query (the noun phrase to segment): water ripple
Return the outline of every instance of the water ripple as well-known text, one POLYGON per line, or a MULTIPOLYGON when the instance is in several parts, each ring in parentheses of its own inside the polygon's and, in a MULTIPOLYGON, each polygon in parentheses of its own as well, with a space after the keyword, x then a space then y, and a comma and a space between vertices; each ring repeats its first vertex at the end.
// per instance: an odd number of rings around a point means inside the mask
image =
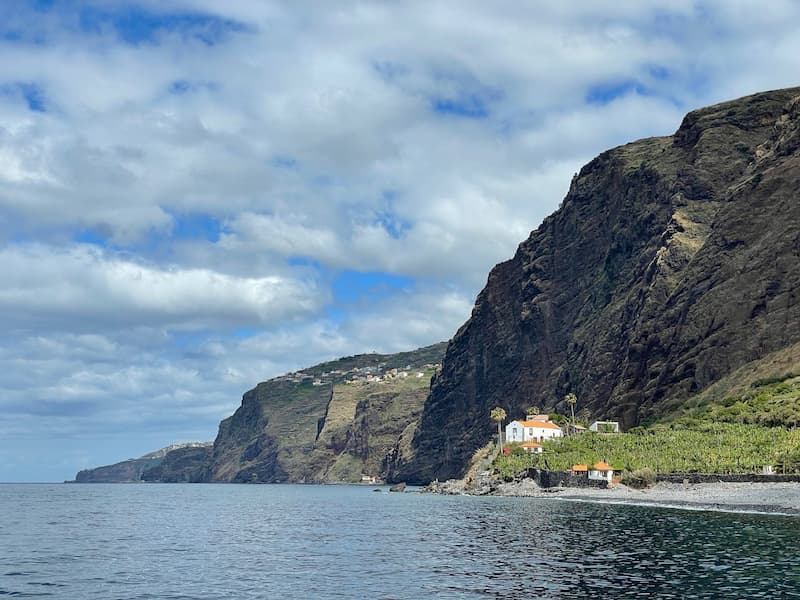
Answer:
POLYGON ((373 494, 370 487, 320 486, 152 485, 0 485, 0 515, 14 515, 13 520, 0 521, 0 596, 140 600, 284 598, 381 598, 397 600, 424 598, 717 598, 723 597, 800 598, 800 519, 681 511, 660 508, 562 502, 558 500, 427 496, 416 494, 373 494))

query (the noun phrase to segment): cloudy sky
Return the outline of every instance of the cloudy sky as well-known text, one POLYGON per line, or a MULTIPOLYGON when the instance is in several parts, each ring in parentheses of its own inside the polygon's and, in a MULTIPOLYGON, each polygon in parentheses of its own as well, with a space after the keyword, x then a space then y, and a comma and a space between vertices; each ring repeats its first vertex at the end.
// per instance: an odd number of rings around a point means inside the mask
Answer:
POLYGON ((518 243, 559 205, 573 174, 599 151, 640 137, 672 133, 689 109, 757 91, 800 84, 800 4, 789 1, 736 1, 419 1, 106 0, 6 0, 0 8, 0 481, 57 481, 72 478, 78 469, 134 457, 172 442, 213 439, 219 420, 235 410, 243 392, 261 380, 333 357, 361 352, 405 350, 449 338, 466 318, 491 266, 512 255, 518 243))

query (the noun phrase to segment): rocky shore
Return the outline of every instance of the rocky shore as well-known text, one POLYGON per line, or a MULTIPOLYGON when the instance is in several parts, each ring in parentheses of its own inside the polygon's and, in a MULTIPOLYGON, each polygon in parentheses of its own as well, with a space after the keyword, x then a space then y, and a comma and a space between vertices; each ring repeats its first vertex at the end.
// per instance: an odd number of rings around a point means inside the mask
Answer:
POLYGON ((541 488, 529 478, 505 483, 486 477, 469 483, 457 480, 431 484, 425 491, 432 493, 505 496, 541 498, 555 498, 572 501, 658 506, 694 510, 793 515, 800 516, 800 483, 735 483, 723 482, 684 484, 661 482, 652 487, 640 490, 619 484, 609 489, 583 488, 541 488))

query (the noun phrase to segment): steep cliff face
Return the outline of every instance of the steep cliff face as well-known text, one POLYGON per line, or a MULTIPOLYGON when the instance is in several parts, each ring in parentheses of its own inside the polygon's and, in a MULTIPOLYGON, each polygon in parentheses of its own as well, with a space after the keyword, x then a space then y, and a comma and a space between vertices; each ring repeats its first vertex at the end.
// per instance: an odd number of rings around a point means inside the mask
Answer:
POLYGON ((513 418, 531 404, 567 411, 560 400, 571 391, 592 416, 620 419, 627 427, 659 415, 739 368, 800 341, 800 89, 796 88, 763 93, 689 113, 673 136, 642 140, 603 153, 579 171, 560 209, 548 218, 520 246, 512 259, 493 268, 468 320, 448 346, 441 373, 435 378, 412 442, 398 445, 390 471, 391 479, 423 482, 461 475, 473 451, 488 440, 494 427, 487 417, 492 406, 503 406, 513 418))
POLYGON ((405 430, 419 419, 435 368, 445 351, 445 344, 441 343, 414 351, 390 355, 369 354, 350 357, 316 366, 262 383, 244 394, 241 406, 233 415, 221 423, 204 479, 209 481, 268 483, 281 482, 358 482, 363 475, 382 477, 385 458, 405 430))
POLYGON ((174 444, 160 449, 135 459, 131 459, 110 465, 83 470, 77 473, 75 483, 129 483, 145 481, 198 481, 202 479, 211 449, 211 444, 207 442, 190 442, 182 444, 174 444))
POLYGON ((207 465, 210 459, 212 450, 211 443, 200 446, 189 446, 176 449, 167 453, 159 464, 144 471, 141 476, 142 481, 166 483, 194 483, 204 481, 207 465))

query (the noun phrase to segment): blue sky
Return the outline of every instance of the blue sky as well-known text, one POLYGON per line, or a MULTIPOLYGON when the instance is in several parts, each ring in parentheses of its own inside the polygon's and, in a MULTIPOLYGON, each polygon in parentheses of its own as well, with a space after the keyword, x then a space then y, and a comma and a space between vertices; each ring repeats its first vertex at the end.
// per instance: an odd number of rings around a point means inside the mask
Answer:
POLYGON ((19 0, 0 4, 0 266, 5 278, 0 300, 0 481, 69 480, 78 469, 125 459, 174 442, 213 439, 219 421, 237 408, 242 393, 264 379, 330 358, 366 351, 401 351, 449 338, 467 317, 492 265, 511 256, 521 240, 557 207, 579 167, 608 147, 643 137, 673 133, 686 110, 761 90, 796 85, 800 64, 799 9, 795 2, 775 1, 766 12, 755 0, 525 3, 508 1, 380 2, 347 0, 329 5, 307 2, 182 0, 162 1, 19 0))

